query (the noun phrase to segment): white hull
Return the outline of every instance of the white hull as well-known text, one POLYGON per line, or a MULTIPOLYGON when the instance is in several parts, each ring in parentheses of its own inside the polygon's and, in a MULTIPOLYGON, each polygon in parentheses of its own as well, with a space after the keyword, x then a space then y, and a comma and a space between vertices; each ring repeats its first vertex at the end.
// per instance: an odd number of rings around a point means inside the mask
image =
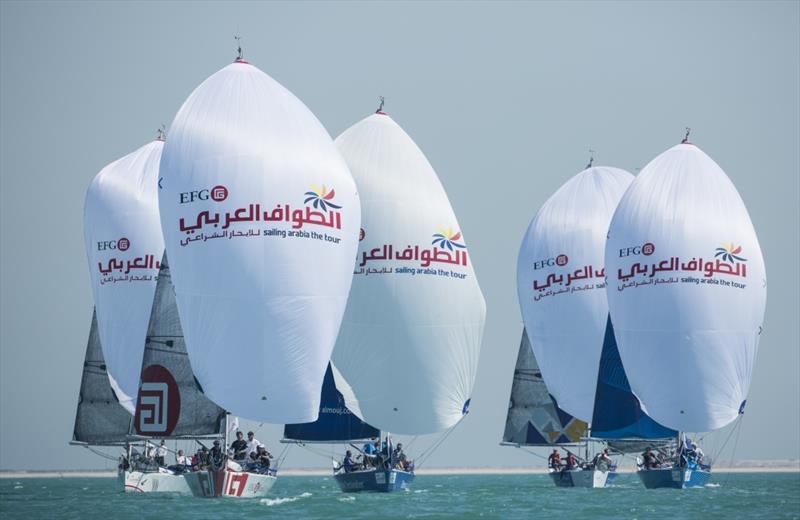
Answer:
POLYGON ((165 493, 191 494, 190 489, 182 474, 177 474, 155 472, 125 471, 119 473, 119 478, 124 488, 124 492, 139 493, 150 493, 154 492, 165 493))
POLYGON ((216 471, 208 470, 189 473, 183 475, 190 491, 195 497, 216 497, 220 496, 234 498, 260 498, 267 495, 277 480, 275 476, 271 475, 238 471, 225 470, 216 471))
POLYGON ((560 471, 550 469, 550 475, 556 485, 560 487, 600 488, 606 487, 609 479, 610 472, 593 469, 586 470, 580 469, 560 471))

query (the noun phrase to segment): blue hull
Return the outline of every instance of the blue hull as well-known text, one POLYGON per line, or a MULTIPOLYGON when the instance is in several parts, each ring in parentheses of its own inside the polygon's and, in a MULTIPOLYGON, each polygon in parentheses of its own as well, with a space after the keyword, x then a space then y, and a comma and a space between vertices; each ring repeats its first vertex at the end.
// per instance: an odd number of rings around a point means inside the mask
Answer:
POLYGON ((398 470, 385 471, 387 470, 367 470, 365 471, 355 471, 348 473, 338 473, 333 476, 343 492, 359 492, 363 491, 386 492, 398 491, 404 489, 413 481, 414 477, 413 473, 398 470))
POLYGON ((700 469, 678 468, 665 468, 661 469, 638 470, 637 473, 645 487, 649 489, 664 488, 683 489, 697 487, 703 487, 709 482, 711 475, 710 471, 700 469))

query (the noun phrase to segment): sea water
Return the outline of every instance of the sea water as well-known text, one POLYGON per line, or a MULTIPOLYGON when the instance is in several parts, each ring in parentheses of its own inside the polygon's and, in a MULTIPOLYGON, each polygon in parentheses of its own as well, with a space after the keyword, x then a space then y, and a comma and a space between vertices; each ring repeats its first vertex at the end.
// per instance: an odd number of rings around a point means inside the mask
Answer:
POLYGON ((27 519, 44 518, 83 519, 195 519, 284 518, 292 520, 326 518, 347 520, 354 519, 393 518, 401 519, 472 518, 615 519, 767 519, 800 518, 800 473, 763 473, 729 474, 720 473, 713 476, 711 485, 705 488, 681 490, 667 489, 645 490, 634 474, 621 474, 614 486, 604 489, 555 488, 547 475, 419 475, 410 490, 388 494, 344 494, 330 477, 280 477, 269 496, 261 499, 206 499, 158 494, 122 494, 115 478, 48 478, 0 479, 0 519, 27 519))

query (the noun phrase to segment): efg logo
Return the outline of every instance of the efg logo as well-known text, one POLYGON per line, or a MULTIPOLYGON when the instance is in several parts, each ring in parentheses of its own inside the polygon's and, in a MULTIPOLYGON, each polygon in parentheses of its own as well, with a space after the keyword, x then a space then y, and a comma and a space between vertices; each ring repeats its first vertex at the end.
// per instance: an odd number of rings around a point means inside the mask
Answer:
POLYGON ((649 256, 653 254, 655 250, 654 244, 648 242, 640 246, 636 246, 623 248, 619 250, 619 257, 637 256, 640 255, 649 256))
POLYGON ((96 244, 98 244, 97 251, 114 250, 125 251, 129 249, 130 245, 130 240, 124 237, 117 240, 105 241, 101 241, 96 244))
POLYGON ((550 258, 543 260, 537 261, 533 263, 533 270, 537 270, 546 267, 558 266, 561 267, 567 265, 569 259, 567 255, 564 254, 560 254, 555 257, 550 258))
POLYGON ((216 202, 221 202, 227 199, 229 192, 225 186, 221 185, 217 185, 210 189, 204 189, 185 192, 180 192, 180 204, 184 204, 194 202, 198 200, 207 200, 210 198, 216 202))

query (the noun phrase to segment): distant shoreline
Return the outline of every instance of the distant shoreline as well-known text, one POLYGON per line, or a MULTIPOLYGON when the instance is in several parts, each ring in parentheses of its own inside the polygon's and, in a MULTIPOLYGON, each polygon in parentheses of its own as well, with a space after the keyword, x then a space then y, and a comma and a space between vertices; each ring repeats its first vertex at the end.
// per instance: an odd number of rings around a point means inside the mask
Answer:
MULTIPOLYGON (((533 475, 546 473, 545 468, 517 468, 502 467, 498 468, 423 468, 417 471, 417 475, 533 475)), ((40 471, 0 471, 0 479, 43 478, 110 478, 118 476, 116 471, 96 470, 40 471)), ((763 466, 722 467, 712 469, 714 473, 800 473, 800 463, 793 461, 787 465, 763 466)), ((316 468, 294 468, 281 470, 279 476, 293 477, 330 476, 331 470, 316 468)), ((631 473, 635 470, 631 467, 624 467, 619 469, 619 473, 631 473)))

